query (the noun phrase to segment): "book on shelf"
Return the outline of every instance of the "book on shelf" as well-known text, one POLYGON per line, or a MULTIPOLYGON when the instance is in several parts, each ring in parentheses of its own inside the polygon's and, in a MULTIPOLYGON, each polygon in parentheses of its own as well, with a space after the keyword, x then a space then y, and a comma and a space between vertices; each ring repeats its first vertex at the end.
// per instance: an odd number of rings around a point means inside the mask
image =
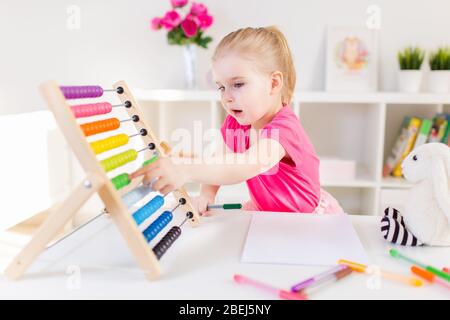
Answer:
POLYGON ((405 148, 404 148, 399 160, 396 164, 395 168, 393 169, 392 174, 395 177, 400 177, 403 175, 401 167, 401 165, 403 161, 406 157, 412 150, 414 146, 421 124, 422 120, 420 118, 412 117, 409 122, 406 135, 406 143, 405 148))
POLYGON ((397 136, 397 138, 391 151, 387 159, 383 168, 383 177, 389 176, 393 170, 400 159, 404 149, 405 149, 407 144, 408 128, 411 118, 412 117, 406 116, 403 121, 397 136))
POLYGON ((446 142, 448 138, 446 140, 445 138, 447 131, 449 116, 449 115, 440 113, 433 118, 433 122, 430 134, 427 142, 446 142))
POLYGON ((411 149, 413 150, 419 146, 427 142, 428 137, 431 130, 432 124, 432 120, 430 119, 422 119, 422 122, 414 144, 414 147, 411 149))
POLYGON ((440 113, 431 119, 421 119, 417 117, 405 116, 404 118, 395 143, 389 155, 383 168, 383 178, 391 175, 395 177, 402 177, 401 165, 405 157, 413 150, 424 143, 435 142, 441 142, 450 146, 450 114, 440 113))
POLYGON ((445 117, 445 119, 447 122, 446 129, 442 139, 441 142, 446 144, 450 146, 450 114, 440 114, 437 116, 445 117))

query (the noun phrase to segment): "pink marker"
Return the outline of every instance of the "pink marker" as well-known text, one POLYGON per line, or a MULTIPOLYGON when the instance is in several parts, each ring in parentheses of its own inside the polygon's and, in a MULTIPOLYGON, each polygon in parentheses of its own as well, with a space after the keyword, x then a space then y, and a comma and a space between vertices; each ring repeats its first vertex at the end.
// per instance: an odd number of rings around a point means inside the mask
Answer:
POLYGON ((283 299, 292 300, 306 300, 308 299, 306 295, 297 293, 293 293, 285 290, 276 288, 274 287, 260 282, 249 278, 242 275, 235 274, 233 278, 234 278, 234 281, 238 283, 251 285, 258 288, 269 292, 275 294, 281 298, 283 299))

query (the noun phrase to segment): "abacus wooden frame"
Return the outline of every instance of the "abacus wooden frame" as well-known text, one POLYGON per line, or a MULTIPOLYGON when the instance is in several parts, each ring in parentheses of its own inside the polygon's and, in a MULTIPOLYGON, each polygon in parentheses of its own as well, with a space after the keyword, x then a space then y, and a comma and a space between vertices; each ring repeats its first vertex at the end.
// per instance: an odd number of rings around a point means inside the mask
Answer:
MULTIPOLYGON (((56 236, 67 222, 76 214, 79 209, 94 193, 98 193, 104 204, 107 212, 111 217, 148 280, 156 280, 161 274, 161 268, 157 258, 133 219, 131 213, 121 200, 121 196, 133 189, 141 183, 142 179, 135 179, 127 186, 117 191, 114 186, 102 168, 71 111, 70 107, 58 85, 55 81, 48 81, 40 85, 40 90, 67 141, 73 150, 86 174, 86 179, 60 204, 47 209, 48 217, 38 229, 30 241, 11 262, 5 271, 6 276, 13 280, 20 278, 32 263, 46 247, 56 236)), ((118 81, 113 86, 114 90, 123 87, 123 93, 117 95, 123 104, 126 100, 132 103, 131 108, 126 108, 129 115, 139 115, 139 121, 135 123, 137 129, 145 128, 148 134, 142 137, 146 144, 154 143, 159 156, 165 156, 169 151, 158 140, 149 126, 145 124, 143 114, 137 102, 132 95, 125 81, 118 81)), ((192 227, 200 224, 199 214, 193 207, 189 196, 184 189, 180 188, 172 192, 177 201, 183 197, 187 202, 179 207, 185 212, 193 212, 193 217, 189 220, 192 227)))

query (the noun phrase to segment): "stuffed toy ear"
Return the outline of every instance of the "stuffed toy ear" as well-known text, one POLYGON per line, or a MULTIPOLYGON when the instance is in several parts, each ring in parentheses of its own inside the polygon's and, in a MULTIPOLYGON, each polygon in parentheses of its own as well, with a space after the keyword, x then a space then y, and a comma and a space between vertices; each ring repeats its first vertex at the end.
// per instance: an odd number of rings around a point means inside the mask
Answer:
POLYGON ((439 206, 443 211, 447 217, 447 218, 450 223, 450 199, 448 175, 446 171, 447 158, 443 157, 433 157, 431 160, 431 174, 433 189, 434 194, 437 200, 439 206))

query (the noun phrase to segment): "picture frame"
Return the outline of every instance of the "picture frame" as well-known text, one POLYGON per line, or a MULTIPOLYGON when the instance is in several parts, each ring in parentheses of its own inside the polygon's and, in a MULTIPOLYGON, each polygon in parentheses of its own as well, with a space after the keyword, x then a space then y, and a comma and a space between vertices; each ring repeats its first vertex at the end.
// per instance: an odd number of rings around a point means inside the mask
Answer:
POLYGON ((342 27, 330 26, 327 28, 326 63, 326 91, 355 92, 374 92, 378 90, 378 38, 377 31, 369 29, 365 27, 342 27))

